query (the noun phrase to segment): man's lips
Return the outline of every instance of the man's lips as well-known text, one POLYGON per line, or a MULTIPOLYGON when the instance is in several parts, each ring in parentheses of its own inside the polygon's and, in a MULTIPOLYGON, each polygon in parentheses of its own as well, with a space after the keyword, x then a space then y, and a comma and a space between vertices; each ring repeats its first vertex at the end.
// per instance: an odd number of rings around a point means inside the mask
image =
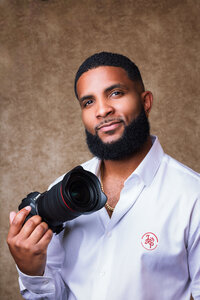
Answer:
POLYGON ((120 121, 116 121, 106 122, 100 125, 96 128, 96 130, 104 132, 106 132, 114 130, 120 126, 122 122, 121 119, 120 121))

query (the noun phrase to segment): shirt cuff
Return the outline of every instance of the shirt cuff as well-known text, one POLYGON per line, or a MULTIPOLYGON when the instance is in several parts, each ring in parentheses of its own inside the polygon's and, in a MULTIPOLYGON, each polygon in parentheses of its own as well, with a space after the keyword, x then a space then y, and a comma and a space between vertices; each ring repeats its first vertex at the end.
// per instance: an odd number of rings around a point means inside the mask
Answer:
POLYGON ((26 290, 38 294, 42 294, 53 293, 55 292, 55 288, 54 281, 48 274, 48 270, 46 268, 44 275, 42 276, 30 276, 25 274, 21 272, 17 266, 16 267, 19 274, 19 281, 20 289, 21 291, 26 290))

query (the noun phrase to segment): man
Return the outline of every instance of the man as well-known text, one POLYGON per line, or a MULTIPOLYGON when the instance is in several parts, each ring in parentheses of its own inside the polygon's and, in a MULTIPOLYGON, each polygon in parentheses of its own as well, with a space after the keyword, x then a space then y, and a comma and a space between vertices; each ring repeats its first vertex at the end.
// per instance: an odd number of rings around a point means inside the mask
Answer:
MULTIPOLYGON (((95 157, 82 166, 97 175, 101 181, 102 187, 108 198, 106 206, 100 210, 90 215, 83 215, 67 223, 65 230, 52 238, 52 232, 39 216, 34 216, 22 225, 31 208, 22 209, 18 214, 12 212, 10 218, 10 228, 8 236, 8 245, 18 267, 21 292, 25 299, 111 300, 152 300, 189 300, 192 293, 194 300, 200 299, 200 179, 198 174, 173 159, 164 153, 156 136, 150 136, 148 116, 152 106, 153 98, 151 91, 145 91, 140 72, 135 64, 122 55, 103 52, 90 57, 80 66, 75 79, 75 92, 81 107, 83 123, 85 127, 88 147, 95 157)), ((54 184, 62 180, 63 176, 56 180, 54 184)))

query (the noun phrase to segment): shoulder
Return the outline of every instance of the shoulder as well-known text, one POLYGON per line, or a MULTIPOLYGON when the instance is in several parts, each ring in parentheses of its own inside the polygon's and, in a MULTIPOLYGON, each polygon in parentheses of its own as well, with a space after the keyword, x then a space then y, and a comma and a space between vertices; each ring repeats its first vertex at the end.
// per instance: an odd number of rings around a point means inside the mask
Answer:
POLYGON ((187 166, 178 161, 170 156, 166 154, 165 153, 163 160, 164 163, 166 163, 171 171, 178 175, 178 174, 200 182, 200 174, 196 172, 187 166))
POLYGON ((165 153, 161 164, 166 176, 165 177, 170 180, 173 181, 177 188, 180 188, 184 190, 189 189, 190 192, 195 191, 199 193, 200 195, 200 174, 183 164, 178 161, 170 156, 166 154, 165 153))

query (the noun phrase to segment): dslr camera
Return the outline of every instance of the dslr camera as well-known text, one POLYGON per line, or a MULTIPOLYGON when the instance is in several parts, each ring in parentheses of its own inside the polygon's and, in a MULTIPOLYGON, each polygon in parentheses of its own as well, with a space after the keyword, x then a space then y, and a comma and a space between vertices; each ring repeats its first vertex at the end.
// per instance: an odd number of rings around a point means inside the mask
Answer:
POLYGON ((77 166, 65 175, 62 181, 53 186, 50 190, 43 193, 35 192, 28 194, 26 198, 24 198, 19 206, 19 210, 26 206, 31 206, 31 210, 25 221, 26 221, 31 217, 35 215, 40 215, 43 221, 47 223, 50 229, 57 234, 64 229, 64 222, 71 220, 83 214, 90 214, 102 208, 105 204, 107 200, 106 196, 102 191, 100 182, 96 175, 88 171, 84 170, 82 166, 77 166))

